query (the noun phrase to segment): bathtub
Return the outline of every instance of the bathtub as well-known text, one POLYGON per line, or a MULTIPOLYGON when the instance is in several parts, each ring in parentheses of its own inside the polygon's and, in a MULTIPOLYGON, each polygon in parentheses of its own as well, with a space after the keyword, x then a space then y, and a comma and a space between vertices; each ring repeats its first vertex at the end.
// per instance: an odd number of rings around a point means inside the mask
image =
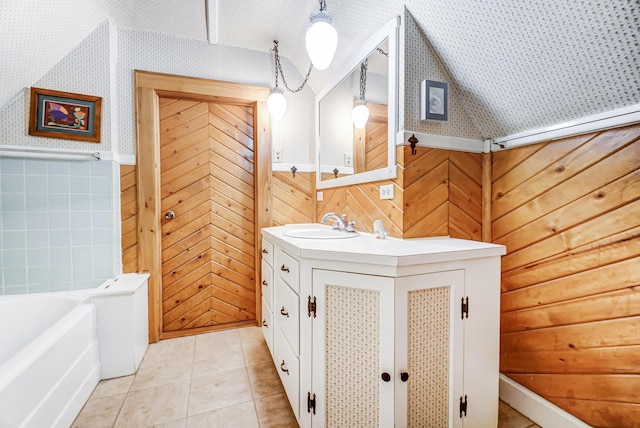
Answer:
POLYGON ((0 428, 37 427, 69 427, 72 423, 100 379, 100 373, 95 306, 88 302, 89 296, 85 291, 64 293, 48 293, 19 296, 0 296, 0 428))

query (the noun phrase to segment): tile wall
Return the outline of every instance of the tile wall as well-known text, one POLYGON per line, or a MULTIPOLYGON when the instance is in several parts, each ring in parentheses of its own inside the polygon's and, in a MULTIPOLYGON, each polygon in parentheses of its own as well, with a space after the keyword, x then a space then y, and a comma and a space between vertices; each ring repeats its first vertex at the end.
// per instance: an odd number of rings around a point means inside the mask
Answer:
POLYGON ((79 161, 8 158, 0 158, 0 295, 18 294, 91 288, 118 274, 121 269, 120 254, 119 187, 118 165, 110 161, 79 161))

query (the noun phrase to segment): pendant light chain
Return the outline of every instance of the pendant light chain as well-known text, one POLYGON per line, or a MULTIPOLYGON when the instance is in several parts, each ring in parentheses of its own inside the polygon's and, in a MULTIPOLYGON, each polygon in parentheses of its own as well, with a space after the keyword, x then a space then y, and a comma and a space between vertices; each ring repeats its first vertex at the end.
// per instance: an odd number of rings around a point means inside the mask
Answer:
POLYGON ((360 76, 360 99, 361 101, 365 101, 366 84, 367 76, 368 63, 368 59, 365 59, 365 61, 361 63, 360 76))
POLYGON ((313 67, 313 64, 310 64, 308 71, 303 81, 297 89, 291 89, 288 85, 283 72, 278 49, 278 41, 274 39, 274 46, 273 51, 275 55, 275 86, 278 87, 278 75, 280 74, 284 86, 289 92, 296 93, 302 90, 306 84, 310 76, 311 71, 313 67))

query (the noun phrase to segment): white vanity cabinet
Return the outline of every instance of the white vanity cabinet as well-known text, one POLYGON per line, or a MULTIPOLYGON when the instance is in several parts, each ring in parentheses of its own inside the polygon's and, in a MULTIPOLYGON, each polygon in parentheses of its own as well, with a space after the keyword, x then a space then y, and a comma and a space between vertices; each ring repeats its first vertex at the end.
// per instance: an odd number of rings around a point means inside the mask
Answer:
POLYGON ((503 246, 447 238, 416 240, 378 240, 368 234, 346 240, 323 240, 288 238, 282 234, 288 226, 263 229, 263 237, 274 245, 276 281, 274 315, 274 360, 299 423, 303 427, 366 426, 393 427, 431 426, 438 427, 496 427, 498 412, 499 311, 499 281, 500 257, 505 251, 503 246), (297 286, 278 273, 284 268, 291 269, 295 265, 297 286), (297 303, 297 312, 289 310, 297 303))
POLYGON ((273 309, 274 287, 273 260, 273 244, 266 240, 262 241, 262 251, 261 270, 262 274, 261 283, 262 309, 262 329, 267 345, 272 356, 273 356, 274 329, 273 326, 273 309))

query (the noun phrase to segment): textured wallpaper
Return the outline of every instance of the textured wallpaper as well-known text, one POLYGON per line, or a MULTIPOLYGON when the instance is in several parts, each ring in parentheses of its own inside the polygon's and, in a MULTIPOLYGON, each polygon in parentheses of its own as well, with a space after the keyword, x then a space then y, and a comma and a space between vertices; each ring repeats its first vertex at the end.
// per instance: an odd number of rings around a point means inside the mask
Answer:
MULTIPOLYGON (((227 81, 262 86, 272 86, 274 73, 272 57, 269 53, 221 45, 215 45, 193 39, 174 37, 154 32, 119 29, 118 97, 119 141, 121 154, 135 154, 135 128, 133 70, 141 70, 227 81)), ((283 163, 313 163, 314 107, 315 96, 308 86, 298 93, 285 93, 288 103, 287 111, 283 119, 272 123, 272 141, 273 147, 283 148, 283 163)), ((286 58, 281 58, 284 73, 290 87, 297 88, 303 78, 286 58)))
POLYGON ((102 121, 101 140, 100 144, 30 136, 28 134, 28 128, 30 89, 26 88, 14 98, 12 102, 0 112, 0 145, 17 145, 33 147, 44 147, 60 149, 91 150, 107 151, 111 150, 111 129, 110 125, 112 111, 108 108, 111 101, 110 90, 110 32, 116 30, 108 21, 104 21, 84 40, 65 57, 61 60, 33 85, 35 87, 98 96, 102 97, 102 121))

